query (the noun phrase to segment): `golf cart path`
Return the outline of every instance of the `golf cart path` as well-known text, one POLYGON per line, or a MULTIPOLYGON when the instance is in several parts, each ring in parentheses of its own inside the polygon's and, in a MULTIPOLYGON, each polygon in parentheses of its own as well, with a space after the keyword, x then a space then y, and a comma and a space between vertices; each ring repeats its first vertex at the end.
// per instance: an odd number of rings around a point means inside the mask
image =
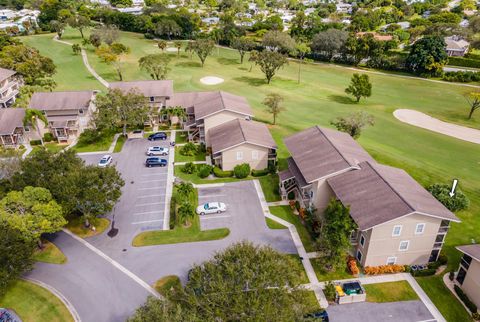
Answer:
POLYGON ((398 109, 393 112, 393 116, 402 122, 422 128, 462 140, 477 144, 480 144, 480 130, 475 129, 462 126, 442 121, 418 111, 406 109, 398 109))

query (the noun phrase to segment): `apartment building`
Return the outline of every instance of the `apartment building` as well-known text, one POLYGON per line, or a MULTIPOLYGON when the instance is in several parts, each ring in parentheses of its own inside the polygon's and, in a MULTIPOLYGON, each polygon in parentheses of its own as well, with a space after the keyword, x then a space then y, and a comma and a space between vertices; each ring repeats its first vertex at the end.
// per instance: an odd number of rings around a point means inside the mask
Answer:
POLYGON ((480 244, 473 244, 469 245, 459 246, 455 248, 463 253, 458 270, 456 274, 455 281, 459 284, 461 288, 473 303, 480 307, 480 244))
POLYGON ((0 68, 0 108, 6 108, 11 106, 15 101, 19 93, 20 86, 24 85, 21 77, 15 71, 7 69, 0 68))

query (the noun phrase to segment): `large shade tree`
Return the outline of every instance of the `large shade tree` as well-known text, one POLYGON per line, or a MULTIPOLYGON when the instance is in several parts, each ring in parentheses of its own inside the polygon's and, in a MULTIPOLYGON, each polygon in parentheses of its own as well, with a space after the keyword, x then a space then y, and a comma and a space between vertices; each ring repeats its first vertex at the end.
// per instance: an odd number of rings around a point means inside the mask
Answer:
POLYGON ((203 67, 206 59, 211 53, 215 46, 215 44, 213 40, 209 39, 198 39, 200 40, 196 40, 193 44, 193 50, 197 55, 199 58, 201 62, 202 67, 203 67))
POLYGON ((130 125, 134 126, 142 124, 149 118, 149 110, 146 98, 135 89, 125 92, 119 89, 111 89, 104 95, 97 96, 96 101, 97 110, 94 115, 94 123, 99 128, 105 128, 114 129, 121 126, 123 135, 127 136, 127 126, 130 125))
POLYGON ((221 252, 214 255, 212 259, 200 265, 196 265, 189 271, 189 280, 184 288, 167 295, 167 300, 150 299, 144 306, 138 309, 136 313, 129 321, 261 321, 303 321, 304 314, 308 312, 305 302, 305 293, 301 284, 301 266, 288 256, 279 253, 268 246, 255 246, 247 241, 233 245, 221 252))
POLYGON ((35 248, 35 244, 32 240, 26 239, 24 237, 20 230, 12 227, 6 220, 0 219, 0 252, 2 260, 0 262, 0 294, 5 294, 7 289, 10 284, 24 273, 31 269, 33 265, 33 253, 35 248))
POLYGON ((14 228, 20 231, 22 235, 26 240, 39 241, 42 233, 53 233, 59 231, 66 223, 61 206, 53 199, 51 194, 47 189, 38 187, 32 187, 28 186, 21 191, 10 191, 0 202, 0 219, 5 221, 14 228))
POLYGON ((346 42, 348 38, 348 32, 332 28, 325 31, 320 32, 315 35, 312 40, 311 47, 313 52, 324 57, 329 61, 336 55, 340 53, 341 50, 346 42))
POLYGON ((144 56, 139 59, 139 67, 149 73, 150 77, 155 80, 163 80, 167 78, 168 72, 171 70, 168 66, 172 58, 167 54, 152 54, 144 56))
POLYGON ((445 49, 446 45, 444 39, 438 36, 427 36, 414 43, 406 60, 406 67, 414 73, 422 75, 433 76, 437 75, 442 72, 444 65, 448 62, 448 57, 445 49))
POLYGON ((286 56, 278 52, 266 50, 260 52, 256 51, 252 51, 250 58, 250 60, 260 67, 261 71, 264 73, 267 83, 270 84, 271 80, 275 75, 278 70, 286 64, 288 63, 286 56))

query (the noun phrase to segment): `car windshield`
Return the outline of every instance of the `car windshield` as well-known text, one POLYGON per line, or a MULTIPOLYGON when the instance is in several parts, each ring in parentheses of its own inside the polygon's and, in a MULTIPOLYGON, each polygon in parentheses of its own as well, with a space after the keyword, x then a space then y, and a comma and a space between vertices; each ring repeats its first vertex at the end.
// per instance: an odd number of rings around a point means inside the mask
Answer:
POLYGON ((107 162, 107 159, 102 159, 101 158, 100 163, 102 163, 102 164, 107 162))

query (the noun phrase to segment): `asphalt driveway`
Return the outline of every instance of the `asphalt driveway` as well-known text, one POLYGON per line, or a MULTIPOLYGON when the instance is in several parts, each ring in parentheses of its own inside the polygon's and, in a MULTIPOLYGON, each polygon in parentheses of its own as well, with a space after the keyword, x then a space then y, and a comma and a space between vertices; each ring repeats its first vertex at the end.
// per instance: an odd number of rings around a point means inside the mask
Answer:
POLYGON ((408 301, 384 303, 372 303, 368 302, 329 306, 327 310, 331 322, 339 321, 340 322, 346 321, 353 322, 419 322, 435 321, 425 305, 421 301, 418 300, 414 301, 408 301))
MULTIPOLYGON (((112 237, 104 235, 92 238, 93 243, 98 243, 105 247, 113 247, 117 249, 124 249, 129 247, 134 236, 141 232, 148 230, 161 230, 163 227, 165 208, 165 200, 167 177, 167 167, 157 167, 149 168, 145 167, 146 151, 148 147, 155 146, 169 147, 169 141, 159 141, 151 142, 146 139, 128 139, 125 143, 121 152, 112 154, 114 164, 126 183, 122 190, 122 196, 109 217, 118 231, 116 235, 112 237)), ((96 164, 103 154, 80 155, 89 164, 96 164)), ((168 159, 170 156, 162 156, 162 158, 168 159)))

